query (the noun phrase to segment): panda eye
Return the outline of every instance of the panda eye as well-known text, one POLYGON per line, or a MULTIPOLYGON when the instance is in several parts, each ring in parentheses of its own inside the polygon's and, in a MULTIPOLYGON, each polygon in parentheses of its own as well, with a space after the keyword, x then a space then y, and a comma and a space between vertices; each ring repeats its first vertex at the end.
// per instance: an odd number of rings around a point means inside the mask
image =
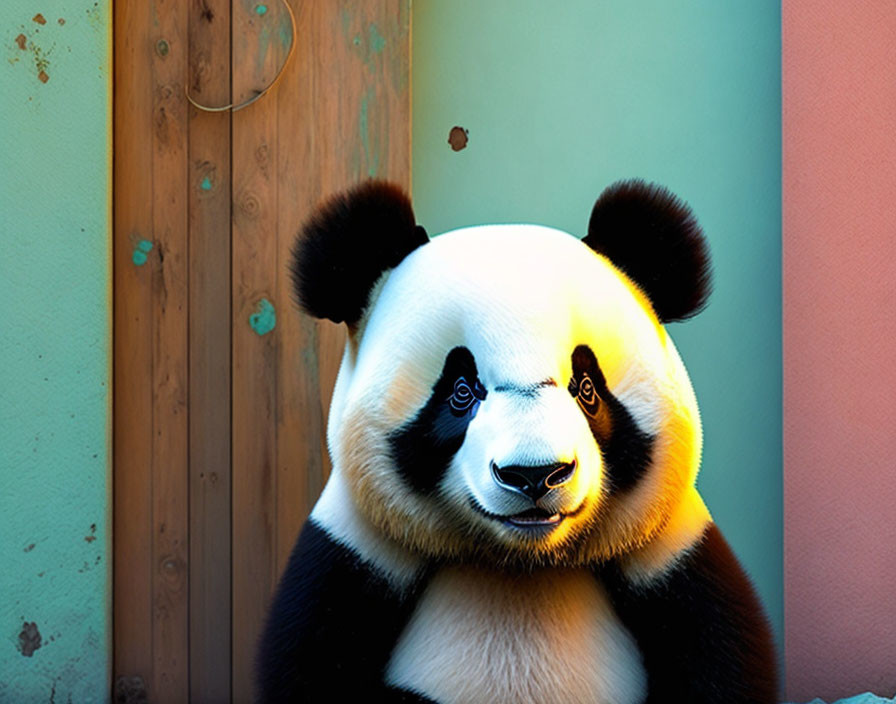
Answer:
POLYGON ((486 392, 478 380, 474 380, 472 387, 464 377, 459 377, 455 383, 452 395, 449 399, 449 404, 452 410, 459 416, 465 413, 473 407, 475 415, 475 409, 481 401, 485 398, 486 392))
POLYGON ((580 381, 574 379, 570 383, 570 392, 574 394, 579 404, 586 413, 593 416, 596 412, 599 404, 599 398, 593 383, 591 379, 587 373, 583 373, 582 377, 580 381))

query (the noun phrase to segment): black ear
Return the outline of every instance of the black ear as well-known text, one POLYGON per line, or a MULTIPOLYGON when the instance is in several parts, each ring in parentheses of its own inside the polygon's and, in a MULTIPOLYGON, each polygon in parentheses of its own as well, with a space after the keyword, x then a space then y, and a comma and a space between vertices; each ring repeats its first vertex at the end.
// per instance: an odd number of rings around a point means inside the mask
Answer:
POLYGON ((290 271, 295 293, 299 303, 310 315, 352 325, 358 321, 367 306, 371 289, 383 272, 395 267, 412 251, 429 240, 425 230, 415 224, 415 218, 409 198, 399 186, 383 181, 367 181, 332 197, 317 208, 304 224, 294 247, 290 271))
POLYGON ((697 314, 704 308, 711 290, 711 278, 708 247, 701 229, 689 207, 664 187, 639 180, 619 181, 606 189, 596 201, 589 221, 588 234, 583 240, 589 247, 608 258, 639 286, 650 299, 661 322, 684 320, 697 314))

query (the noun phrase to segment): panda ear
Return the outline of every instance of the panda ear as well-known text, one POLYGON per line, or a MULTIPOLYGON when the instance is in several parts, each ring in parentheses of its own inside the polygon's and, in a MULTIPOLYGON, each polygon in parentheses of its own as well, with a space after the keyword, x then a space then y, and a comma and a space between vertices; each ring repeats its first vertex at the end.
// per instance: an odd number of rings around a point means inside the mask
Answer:
POLYGON ((608 258, 642 289, 649 298, 658 317, 663 323, 687 319, 699 313, 705 306, 711 290, 711 278, 708 247, 701 229, 689 207, 664 187, 639 180, 619 181, 606 189, 596 201, 589 221, 588 234, 583 240, 589 247, 608 258))
POLYGON ((371 289, 384 272, 395 267, 413 250, 429 241, 424 229, 416 224, 410 200, 400 187, 384 181, 367 181, 328 199, 314 211, 304 224, 293 248, 290 271, 295 294, 299 303, 310 315, 352 325, 359 320, 367 306, 371 289))

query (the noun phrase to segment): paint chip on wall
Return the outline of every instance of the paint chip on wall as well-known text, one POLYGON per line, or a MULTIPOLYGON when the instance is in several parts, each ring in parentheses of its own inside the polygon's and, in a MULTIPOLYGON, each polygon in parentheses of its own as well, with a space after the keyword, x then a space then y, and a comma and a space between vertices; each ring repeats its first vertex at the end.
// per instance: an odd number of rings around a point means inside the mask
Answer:
POLYGON ((35 622, 24 622, 22 630, 19 635, 19 648, 23 656, 28 657, 32 657, 34 652, 41 647, 41 636, 35 622))
POLYGON ((468 143, 469 132, 465 128, 458 126, 454 126, 450 131, 448 141, 453 151, 459 151, 465 148, 468 143))

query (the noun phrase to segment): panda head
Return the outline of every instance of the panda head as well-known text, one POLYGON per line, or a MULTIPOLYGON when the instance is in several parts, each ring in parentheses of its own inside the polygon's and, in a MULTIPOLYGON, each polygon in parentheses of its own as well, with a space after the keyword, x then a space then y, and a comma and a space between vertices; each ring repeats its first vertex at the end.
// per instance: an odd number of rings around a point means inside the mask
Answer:
POLYGON ((597 199, 584 240, 554 229, 530 225, 490 225, 455 230, 429 241, 400 188, 373 180, 328 200, 308 220, 295 246, 292 271, 298 301, 309 314, 348 324, 349 336, 331 405, 328 438, 335 472, 346 482, 357 508, 378 530, 418 554, 438 559, 524 565, 577 565, 618 555, 645 543, 661 529, 696 477, 701 443, 699 413, 687 373, 663 324, 693 316, 704 306, 710 289, 706 243, 688 207, 665 189, 639 181, 617 182, 597 199))

